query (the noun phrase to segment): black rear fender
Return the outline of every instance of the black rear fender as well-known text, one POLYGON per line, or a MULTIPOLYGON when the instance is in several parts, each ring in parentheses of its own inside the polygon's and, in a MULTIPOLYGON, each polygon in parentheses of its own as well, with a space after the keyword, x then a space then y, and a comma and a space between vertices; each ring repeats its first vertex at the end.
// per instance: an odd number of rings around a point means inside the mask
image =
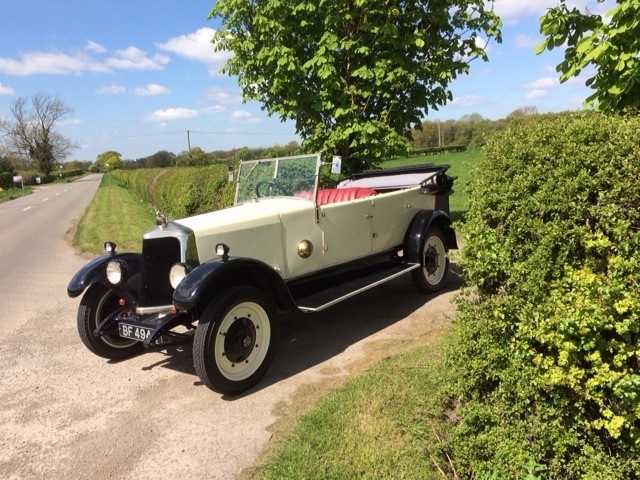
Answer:
POLYGON ((278 309, 287 310, 296 307, 283 280, 275 270, 266 264, 257 260, 244 258, 230 258, 226 261, 216 260, 201 264, 186 276, 177 287, 173 294, 174 305, 180 310, 190 311, 194 309, 198 312, 202 312, 213 298, 217 294, 230 287, 237 286, 252 286, 266 293, 272 300, 278 309))
POLYGON ((452 249, 458 249, 455 232, 451 225, 451 220, 445 212, 440 210, 422 210, 415 215, 410 224, 407 230, 404 241, 405 255, 408 261, 414 263, 420 263, 419 259, 423 237, 430 227, 436 227, 440 229, 444 236, 447 250, 452 249))
POLYGON ((86 288, 93 284, 98 283, 103 284, 110 288, 115 287, 107 280, 105 269, 107 263, 114 259, 120 259, 127 263, 130 269, 130 277, 141 273, 142 255, 138 253, 123 252, 125 253, 107 254, 103 255, 92 260, 82 267, 73 277, 69 283, 67 290, 69 297, 76 297, 83 293, 86 288))

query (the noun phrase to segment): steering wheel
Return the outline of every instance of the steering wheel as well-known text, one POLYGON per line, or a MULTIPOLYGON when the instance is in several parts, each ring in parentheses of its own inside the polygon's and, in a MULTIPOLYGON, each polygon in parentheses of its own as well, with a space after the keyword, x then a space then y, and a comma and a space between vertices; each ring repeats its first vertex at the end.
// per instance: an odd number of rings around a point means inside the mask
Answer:
POLYGON ((286 190, 282 185, 271 179, 264 179, 266 180, 261 180, 256 183, 255 189, 256 197, 260 198, 261 196, 260 189, 267 184, 268 188, 268 194, 270 195, 273 189, 279 190, 283 195, 289 196, 292 194, 286 190))

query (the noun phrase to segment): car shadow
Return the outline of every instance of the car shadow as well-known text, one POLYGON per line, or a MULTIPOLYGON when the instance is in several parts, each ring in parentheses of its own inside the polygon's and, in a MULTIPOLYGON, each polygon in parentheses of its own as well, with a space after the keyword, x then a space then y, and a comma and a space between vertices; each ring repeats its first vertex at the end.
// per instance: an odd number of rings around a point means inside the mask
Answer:
MULTIPOLYGON (((239 399, 275 384, 337 356, 356 343, 400 321, 439 295, 460 289, 464 283, 459 266, 453 262, 444 289, 436 294, 422 294, 417 291, 408 275, 393 280, 336 305, 326 310, 313 314, 304 314, 296 312, 287 313, 280 316, 278 349, 270 367, 265 375, 257 385, 238 395, 223 395, 223 399, 231 401, 239 399)), ((197 376, 193 363, 191 345, 182 345, 161 350, 163 357, 156 362, 146 365, 142 370, 152 370, 156 368, 167 368, 195 376, 194 385, 203 385, 197 376)))

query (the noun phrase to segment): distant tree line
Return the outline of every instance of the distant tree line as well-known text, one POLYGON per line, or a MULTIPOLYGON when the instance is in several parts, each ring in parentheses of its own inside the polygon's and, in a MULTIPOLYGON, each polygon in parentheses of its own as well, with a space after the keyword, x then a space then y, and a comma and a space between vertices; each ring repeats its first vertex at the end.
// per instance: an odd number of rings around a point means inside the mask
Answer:
MULTIPOLYGON (((510 122, 534 118, 559 116, 565 113, 538 114, 537 107, 527 106, 512 111, 506 118, 498 120, 489 120, 476 113, 465 115, 459 119, 442 121, 427 120, 422 123, 422 129, 416 129, 411 132, 413 151, 418 154, 426 153, 429 149, 433 154, 442 151, 455 151, 481 148, 491 134, 505 129, 510 122)), ((233 163, 243 160, 289 156, 306 153, 298 142, 292 141, 285 145, 276 145, 268 147, 246 147, 206 152, 199 147, 176 154, 163 150, 146 157, 130 160, 119 160, 119 168, 125 169, 181 166, 193 166, 208 165, 220 162, 233 163)), ((100 154, 97 162, 100 168, 104 170, 104 161, 99 160, 106 154, 100 154)))
MULTIPOLYGON (((283 145, 275 145, 267 147, 244 147, 227 150, 216 150, 208 152, 197 146, 177 154, 166 150, 161 150, 149 156, 135 159, 123 159, 119 152, 111 150, 99 154, 94 162, 90 161, 73 160, 65 162, 58 161, 51 165, 51 171, 46 174, 38 170, 31 160, 27 156, 15 154, 6 149, 0 149, 0 171, 11 172, 11 175, 19 174, 24 177, 27 184, 34 183, 36 177, 42 177, 43 183, 54 177, 66 176, 68 172, 78 170, 96 172, 120 169, 155 168, 166 168, 176 166, 201 166, 219 163, 233 164, 243 160, 289 156, 306 153, 303 148, 296 140, 283 145)), ((414 129, 411 133, 413 155, 432 154, 482 148, 491 135, 504 129, 513 122, 565 115, 568 112, 539 114, 536 107, 528 106, 512 111, 505 119, 493 120, 487 119, 476 113, 465 115, 457 120, 425 120, 421 125, 421 129, 414 129)))

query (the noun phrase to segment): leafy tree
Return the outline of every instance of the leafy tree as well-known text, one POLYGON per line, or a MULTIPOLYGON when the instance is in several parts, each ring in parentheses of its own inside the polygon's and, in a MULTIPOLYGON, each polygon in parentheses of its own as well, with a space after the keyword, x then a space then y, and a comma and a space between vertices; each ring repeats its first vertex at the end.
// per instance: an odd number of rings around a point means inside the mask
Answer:
POLYGON ((173 165, 176 155, 170 152, 163 150, 164 151, 159 151, 152 155, 144 159, 143 165, 148 168, 155 167, 168 167, 173 165))
POLYGON ((66 170, 87 170, 91 164, 92 163, 88 161, 73 160, 66 162, 63 167, 66 170))
POLYGON ((98 155, 95 163, 100 169, 105 171, 117 169, 123 167, 123 162, 121 158, 121 154, 115 151, 106 151, 98 155))
MULTIPOLYGON (((551 9, 540 19, 541 31, 546 37, 544 41, 536 47, 536 54, 566 45, 564 60, 555 68, 561 75, 559 81, 563 82, 578 75, 589 66, 595 67, 596 73, 586 81, 586 85, 594 89, 594 93, 587 98, 584 103, 605 111, 623 111, 631 109, 637 109, 640 104, 640 59, 638 55, 640 48, 640 3, 636 0, 617 0, 617 6, 607 12, 606 18, 588 11, 582 12, 576 8, 570 10, 566 5, 564 0, 560 0, 560 5, 551 9)), ((598 0, 599 4, 605 0, 598 0)))
POLYGON ((269 115, 277 114, 282 121, 292 118, 306 150, 342 155, 346 172, 374 164, 382 158, 410 151, 410 132, 431 109, 437 109, 453 98, 448 86, 459 74, 468 72, 470 60, 477 58, 488 59, 478 35, 500 40, 500 21, 483 0, 417 0, 400 2, 396 0, 327 0, 322 2, 266 0, 217 0, 209 18, 220 17, 224 28, 212 38, 217 50, 228 50, 234 53, 222 71, 237 77, 245 99, 261 101, 269 115))
POLYGON ((25 97, 16 98, 11 104, 10 109, 14 119, 0 119, 0 132, 5 134, 8 138, 8 147, 14 154, 29 157, 32 167, 45 174, 49 174, 57 161, 62 161, 77 146, 55 129, 57 123, 73 113, 72 109, 64 104, 58 97, 51 97, 42 93, 38 93, 31 98, 31 106, 25 97))
POLYGON ((181 153, 181 154, 174 158, 174 164, 178 166, 200 166, 208 164, 208 157, 206 153, 199 147, 194 147, 189 150, 181 153))
POLYGON ((538 115, 537 107, 533 106, 528 106, 526 107, 518 108, 509 113, 507 117, 506 116, 507 120, 512 120, 518 118, 530 116, 534 116, 538 115))

